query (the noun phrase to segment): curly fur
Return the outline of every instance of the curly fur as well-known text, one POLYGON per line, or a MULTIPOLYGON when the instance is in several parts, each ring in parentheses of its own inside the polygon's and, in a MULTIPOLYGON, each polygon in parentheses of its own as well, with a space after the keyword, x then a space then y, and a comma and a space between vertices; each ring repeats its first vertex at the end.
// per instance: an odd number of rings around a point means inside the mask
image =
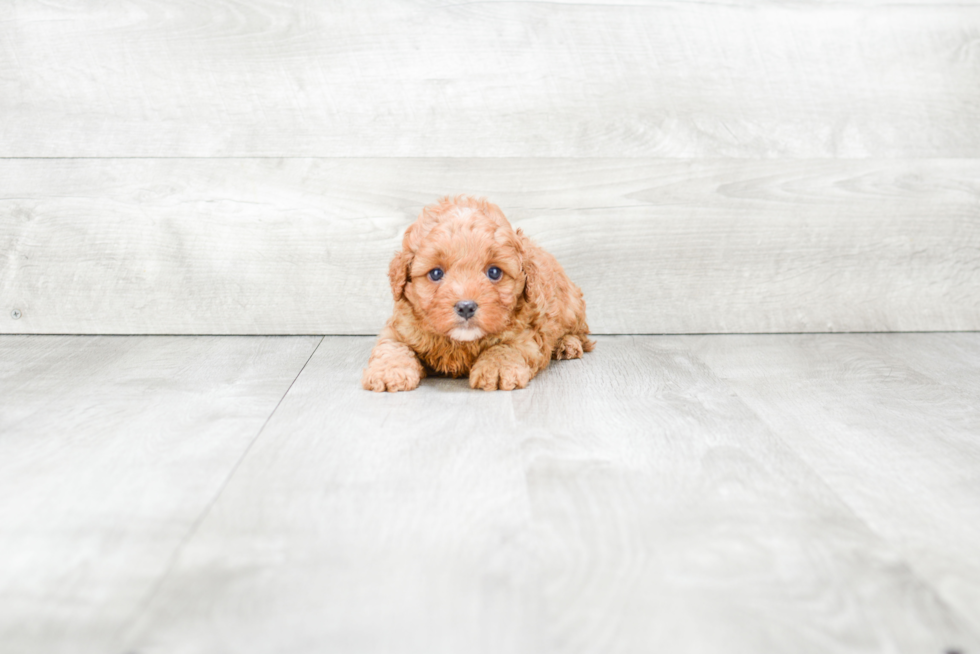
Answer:
POLYGON ((572 283, 554 257, 533 243, 519 229, 515 231, 497 206, 483 199, 461 196, 443 199, 425 208, 405 233, 402 248, 390 263, 389 276, 395 304, 394 312, 379 337, 361 380, 365 389, 381 392, 413 390, 428 373, 458 376, 468 375, 470 387, 488 390, 522 388, 553 359, 574 359, 595 348, 589 339, 582 291, 572 283), (453 308, 461 300, 474 300, 479 307, 473 317, 464 321, 453 308), (492 281, 486 273, 492 265, 503 271, 500 280, 492 281), (434 283, 427 274, 436 267, 444 270, 444 277, 434 283))

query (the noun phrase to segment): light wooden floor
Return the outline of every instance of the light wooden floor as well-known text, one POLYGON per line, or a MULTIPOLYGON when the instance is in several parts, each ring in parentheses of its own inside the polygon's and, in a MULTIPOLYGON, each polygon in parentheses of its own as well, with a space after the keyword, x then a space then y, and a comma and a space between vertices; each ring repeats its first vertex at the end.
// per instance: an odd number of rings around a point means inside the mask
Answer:
POLYGON ((583 360, 556 364, 519 393, 473 393, 462 380, 430 379, 412 394, 376 395, 360 390, 357 379, 374 339, 359 337, 162 337, 2 336, 0 352, 0 652, 17 653, 418 652, 793 652, 980 653, 980 333, 600 337, 597 351, 583 360))

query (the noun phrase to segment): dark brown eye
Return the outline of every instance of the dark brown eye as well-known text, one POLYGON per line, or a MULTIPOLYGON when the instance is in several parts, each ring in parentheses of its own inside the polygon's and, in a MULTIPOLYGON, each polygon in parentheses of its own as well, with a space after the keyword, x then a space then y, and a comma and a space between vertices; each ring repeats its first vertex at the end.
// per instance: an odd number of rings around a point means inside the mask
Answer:
POLYGON ((444 275, 444 271, 439 268, 434 268, 428 272, 427 276, 431 281, 436 282, 440 281, 444 275))
POLYGON ((489 279, 493 281, 498 281, 502 276, 502 270, 495 266, 491 266, 486 273, 489 279))

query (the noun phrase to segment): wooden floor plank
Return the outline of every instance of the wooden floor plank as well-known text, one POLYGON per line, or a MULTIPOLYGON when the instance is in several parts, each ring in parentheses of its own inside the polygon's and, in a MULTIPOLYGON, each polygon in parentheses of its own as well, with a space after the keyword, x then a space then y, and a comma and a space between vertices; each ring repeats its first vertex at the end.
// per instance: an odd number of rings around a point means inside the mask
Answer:
POLYGON ((925 334, 750 337, 732 336, 698 341, 696 351, 781 438, 798 453, 871 528, 889 542, 922 578, 937 589, 944 602, 980 631, 980 462, 980 334, 925 334))
MULTIPOLYGON (((549 378, 515 399, 515 414, 528 433, 528 487, 541 566, 542 620, 552 651, 569 652, 903 652, 936 652, 977 646, 977 635, 902 559, 897 548, 874 532, 795 453, 691 351, 695 338, 603 337, 593 357, 549 370, 549 378)), ((770 337, 755 337, 761 348, 770 337)))
POLYGON ((980 85, 976 85, 976 33, 980 26, 980 7, 965 2, 791 2, 780 0, 747 3, 652 0, 613 2, 379 0, 346 3, 170 0, 165 6, 148 0, 93 5, 32 0, 0 5, 0 157, 211 156, 462 156, 822 158, 827 157, 976 157, 980 151, 980 85))
POLYGON ((325 339, 148 607, 125 641, 126 648, 143 653, 238 652, 486 652, 537 651, 534 583, 526 555, 529 513, 520 448, 509 393, 473 393, 464 381, 427 380, 421 389, 408 394, 380 395, 362 390, 359 382, 373 339, 336 337, 325 339))
POLYGON ((168 567, 174 552, 218 492, 316 346, 318 338, 70 337, 6 336, 0 339, 0 650, 7 654, 112 652, 117 634, 129 621, 168 567))
MULTIPOLYGON (((358 379, 371 345, 370 339, 326 338, 121 645, 139 652, 283 651, 412 652, 760 652, 917 652, 972 651, 980 641, 960 607, 951 606, 903 557, 904 549, 865 522, 750 405, 732 393, 731 379, 719 377, 698 358, 705 341, 694 337, 604 337, 593 355, 550 367, 524 391, 492 394, 471 391, 463 380, 429 379, 415 392, 382 396, 359 390, 358 379)), ((977 535, 939 521, 937 531, 967 536, 964 546, 980 546, 977 535)), ((770 336, 753 341, 764 352, 770 336)))
POLYGON ((467 159, 105 160, 0 160, 0 333, 75 333, 376 334, 392 310, 386 270, 405 228, 425 205, 444 195, 464 192, 490 196, 520 228, 555 255, 586 295, 590 327, 597 333, 689 333, 980 330, 980 182, 980 160, 879 161, 683 161, 612 159, 467 159))

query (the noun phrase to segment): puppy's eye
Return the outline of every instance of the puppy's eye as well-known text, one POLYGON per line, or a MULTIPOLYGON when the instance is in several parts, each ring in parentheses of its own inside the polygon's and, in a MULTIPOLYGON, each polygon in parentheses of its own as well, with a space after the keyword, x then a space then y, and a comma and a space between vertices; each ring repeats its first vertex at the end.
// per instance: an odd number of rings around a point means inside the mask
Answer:
POLYGON ((430 280, 434 282, 438 282, 442 279, 444 275, 444 271, 439 268, 435 268, 429 271, 427 275, 430 280))
POLYGON ((493 281, 497 281, 501 278, 503 273, 501 269, 495 266, 491 266, 486 273, 489 279, 493 281))

